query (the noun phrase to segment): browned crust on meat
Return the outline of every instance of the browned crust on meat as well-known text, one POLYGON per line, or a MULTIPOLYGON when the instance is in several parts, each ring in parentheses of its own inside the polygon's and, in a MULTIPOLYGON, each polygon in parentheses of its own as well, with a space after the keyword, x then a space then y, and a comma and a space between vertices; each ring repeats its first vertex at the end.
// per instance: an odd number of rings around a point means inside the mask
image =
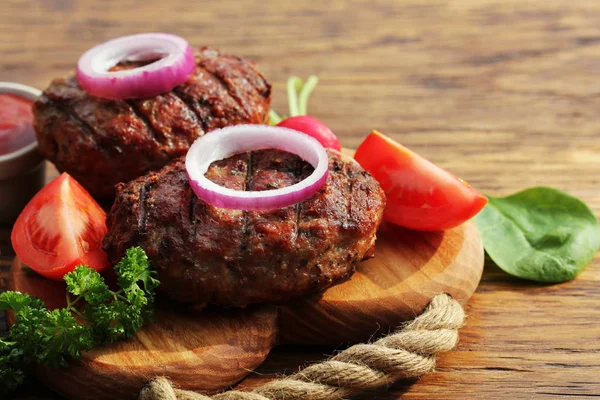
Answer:
MULTIPOLYGON (((277 303, 317 290, 321 290, 350 275, 356 263, 371 256, 377 228, 380 223, 385 202, 385 195, 377 182, 355 162, 341 159, 338 154, 330 153, 329 177, 326 183, 315 196, 299 204, 275 210, 259 211, 227 210, 210 206, 197 198, 188 184, 183 158, 176 160, 159 171, 118 186, 116 199, 107 219, 109 230, 103 245, 113 262, 119 261, 127 248, 138 245, 145 249, 159 272, 162 292, 179 301, 216 304, 239 307, 254 303, 277 303)), ((206 176, 218 184, 238 190, 264 190, 291 185, 311 173, 312 167, 289 153, 270 150, 238 155, 213 164, 206 176)))
POLYGON ((207 132, 225 126, 246 123, 262 123, 267 120, 270 101, 270 85, 260 73, 254 63, 207 48, 201 48, 196 53, 197 68, 188 81, 169 92, 151 98, 131 100, 111 100, 90 96, 80 88, 75 77, 56 79, 34 105, 34 124, 42 154, 56 165, 61 172, 66 171, 74 177, 97 199, 113 199, 115 183, 128 181, 149 171, 159 169, 172 159, 184 154, 195 139, 207 132))

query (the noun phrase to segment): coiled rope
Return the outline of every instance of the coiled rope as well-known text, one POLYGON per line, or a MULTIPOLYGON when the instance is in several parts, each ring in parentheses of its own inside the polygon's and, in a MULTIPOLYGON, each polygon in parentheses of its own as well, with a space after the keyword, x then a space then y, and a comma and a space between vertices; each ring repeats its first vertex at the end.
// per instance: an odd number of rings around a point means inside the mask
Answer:
POLYGON ((269 382, 248 392, 232 390, 211 396, 174 388, 165 377, 157 377, 148 382, 140 392, 138 400, 322 400, 343 399, 360 390, 378 387, 391 384, 400 379, 419 377, 434 369, 437 354, 453 349, 458 341, 458 329, 463 327, 465 316, 462 306, 448 295, 441 294, 434 297, 423 313, 412 321, 400 327, 399 330, 372 343, 357 344, 321 363, 310 365, 299 372, 287 377, 269 382))

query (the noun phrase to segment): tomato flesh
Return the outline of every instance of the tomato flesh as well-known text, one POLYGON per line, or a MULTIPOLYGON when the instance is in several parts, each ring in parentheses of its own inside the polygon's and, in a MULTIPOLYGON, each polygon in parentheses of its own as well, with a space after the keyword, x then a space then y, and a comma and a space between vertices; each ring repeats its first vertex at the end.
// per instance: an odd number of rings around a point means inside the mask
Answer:
POLYGON ((467 183, 377 131, 372 131, 355 152, 355 160, 380 183, 387 196, 384 219, 392 223, 412 229, 426 231, 434 231, 450 229, 463 223, 478 213, 487 204, 487 198, 476 191, 467 183))
POLYGON ((38 273, 49 278, 59 280, 78 265, 84 264, 99 271, 107 267, 109 263, 106 254, 102 248, 102 240, 107 231, 105 212, 81 185, 68 174, 64 173, 47 185, 33 197, 18 218, 12 230, 11 241, 15 252, 22 262, 38 273))
POLYGON ((341 149, 341 145, 339 140, 335 134, 321 121, 314 117, 306 115, 296 116, 287 118, 278 123, 277 126, 283 127, 299 131, 309 135, 318 140, 324 148, 331 148, 340 151, 341 149))

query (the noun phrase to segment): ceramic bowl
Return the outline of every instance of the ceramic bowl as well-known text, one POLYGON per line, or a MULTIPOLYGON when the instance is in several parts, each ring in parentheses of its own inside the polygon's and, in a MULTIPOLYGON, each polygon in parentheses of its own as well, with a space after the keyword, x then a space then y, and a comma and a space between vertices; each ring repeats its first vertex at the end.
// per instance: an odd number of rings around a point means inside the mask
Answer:
MULTIPOLYGON (((36 140, 8 154, 0 155, 0 225, 11 225, 28 202, 45 184, 45 162, 38 150, 38 144, 36 140)), ((0 93, 17 95, 26 99, 34 101, 41 95, 41 91, 35 88, 20 84, 9 82, 0 82, 0 93)))

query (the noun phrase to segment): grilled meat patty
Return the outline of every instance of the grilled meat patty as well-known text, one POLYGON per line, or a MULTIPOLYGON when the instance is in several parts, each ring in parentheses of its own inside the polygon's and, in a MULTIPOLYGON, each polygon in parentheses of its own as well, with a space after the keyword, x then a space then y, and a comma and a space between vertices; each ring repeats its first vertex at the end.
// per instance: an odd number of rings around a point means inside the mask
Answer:
MULTIPOLYGON (((108 231, 103 243, 111 262, 116 263, 130 246, 142 246, 159 272, 160 290, 168 296, 179 301, 239 307, 254 303, 277 303, 314 291, 324 289, 353 272, 355 264, 373 254, 377 228, 380 224, 385 203, 385 195, 378 182, 352 160, 335 152, 329 152, 329 177, 316 195, 302 203, 279 209, 263 211, 228 210, 211 206, 196 197, 188 182, 183 158, 179 158, 159 171, 140 177, 129 183, 118 185, 116 199, 107 217, 108 231)), ((207 178, 220 185, 237 190, 267 190, 291 185, 312 173, 313 167, 291 153, 273 150, 263 150, 238 155, 213 163, 206 174, 207 178)))
MULTIPOLYGON (((207 132, 225 126, 246 123, 263 123, 267 119, 271 95, 270 85, 260 73, 254 63, 207 48, 201 48, 196 53, 197 68, 188 80, 167 93, 146 99, 114 100, 100 98, 89 95, 79 87, 76 77, 54 80, 50 86, 34 104, 34 125, 42 154, 56 165, 59 170, 68 172, 99 200, 113 200, 115 184, 129 181, 150 171, 159 169, 171 160, 186 153, 195 139, 207 132)), ((140 63, 126 63, 112 69, 116 70, 138 67, 140 63)))

